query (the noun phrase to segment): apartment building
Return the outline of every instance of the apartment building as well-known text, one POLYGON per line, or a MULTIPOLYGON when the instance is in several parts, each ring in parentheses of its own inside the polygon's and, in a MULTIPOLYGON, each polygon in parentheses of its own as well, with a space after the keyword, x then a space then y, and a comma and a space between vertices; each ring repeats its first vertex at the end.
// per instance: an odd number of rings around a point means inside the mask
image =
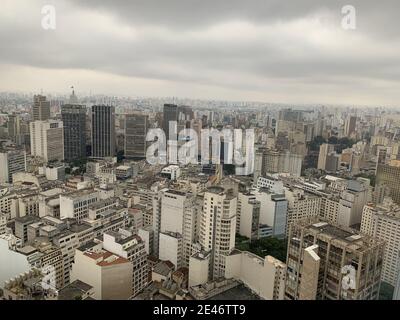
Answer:
POLYGON ((390 198, 386 198, 382 204, 375 205, 371 203, 364 206, 360 231, 364 233, 377 238, 385 242, 385 249, 382 270, 382 281, 386 282, 395 287, 396 285, 399 273, 398 264, 398 259, 400 251, 400 206, 394 203, 390 198))
POLYGON ((384 242, 376 238, 361 234, 351 229, 337 226, 321 221, 317 218, 308 218, 291 225, 288 244, 285 299, 294 300, 342 300, 378 300, 382 270, 384 250, 384 242))

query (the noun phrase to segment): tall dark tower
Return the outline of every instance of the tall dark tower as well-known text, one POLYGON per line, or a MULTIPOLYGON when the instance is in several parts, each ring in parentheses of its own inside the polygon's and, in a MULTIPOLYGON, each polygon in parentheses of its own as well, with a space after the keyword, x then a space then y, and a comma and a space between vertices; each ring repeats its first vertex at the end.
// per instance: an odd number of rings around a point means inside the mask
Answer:
POLYGON ((163 115, 163 129, 166 135, 166 138, 168 141, 169 137, 169 122, 172 121, 178 121, 179 113, 179 109, 177 105, 171 104, 164 104, 163 115))
POLYGON ((61 115, 63 123, 64 129, 64 157, 67 162, 86 158, 86 106, 77 104, 78 101, 73 90, 69 103, 62 106, 61 109, 61 115))
POLYGON ((99 105, 93 105, 92 108, 92 157, 96 158, 100 158, 111 157, 115 156, 115 106, 99 105))

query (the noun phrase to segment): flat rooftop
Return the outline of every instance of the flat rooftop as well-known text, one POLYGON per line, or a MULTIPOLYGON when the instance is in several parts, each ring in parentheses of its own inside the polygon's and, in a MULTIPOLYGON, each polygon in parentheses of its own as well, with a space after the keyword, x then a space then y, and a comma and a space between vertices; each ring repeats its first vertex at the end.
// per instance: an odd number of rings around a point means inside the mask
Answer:
POLYGON ((210 298, 209 300, 261 300, 259 296, 252 292, 252 291, 242 284, 216 295, 210 298))

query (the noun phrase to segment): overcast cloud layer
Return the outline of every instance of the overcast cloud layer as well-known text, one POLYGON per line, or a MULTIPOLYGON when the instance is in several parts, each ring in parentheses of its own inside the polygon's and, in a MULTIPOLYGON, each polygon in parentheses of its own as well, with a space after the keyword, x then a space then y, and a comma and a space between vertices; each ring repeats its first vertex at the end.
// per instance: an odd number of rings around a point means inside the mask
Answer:
POLYGON ((371 1, 367 0, 327 1, 303 0, 290 1, 274 0, 200 0, 144 0, 140 1, 72 0, 2 0, 0 15, 0 91, 51 91, 66 92, 72 84, 82 92, 139 96, 173 96, 197 98, 299 103, 326 103, 399 106, 400 100, 400 1, 371 1), (56 7, 57 30, 44 30, 41 26, 41 9, 44 4, 52 4, 56 7), (344 30, 341 26, 342 15, 341 10, 344 4, 352 4, 357 10, 357 30, 344 30))

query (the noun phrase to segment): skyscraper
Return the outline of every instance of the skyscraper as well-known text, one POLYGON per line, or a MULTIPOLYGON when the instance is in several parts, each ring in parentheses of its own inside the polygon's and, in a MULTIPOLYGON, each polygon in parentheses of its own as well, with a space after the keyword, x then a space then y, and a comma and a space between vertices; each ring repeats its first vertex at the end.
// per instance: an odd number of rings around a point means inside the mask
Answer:
POLYGON ((63 129, 63 125, 62 121, 52 120, 48 120, 46 121, 35 121, 30 123, 31 152, 32 156, 42 158, 46 162, 58 160, 60 161, 64 160, 64 146, 63 129))
POLYGON ((179 109, 177 105, 171 104, 164 104, 163 115, 163 129, 165 133, 166 137, 166 140, 169 140, 169 122, 172 121, 178 121, 179 113, 179 109))
POLYGON ((125 157, 130 158, 145 158, 146 154, 146 136, 148 128, 148 116, 139 114, 127 114, 125 117, 125 145, 124 149, 125 153, 125 157))
POLYGON ((66 104, 61 107, 61 113, 64 129, 64 155, 66 161, 71 161, 84 158, 86 157, 86 108, 84 105, 72 104, 66 104))
POLYGON ((229 255, 235 246, 236 220, 237 202, 237 198, 230 192, 221 187, 215 186, 207 189, 204 195, 204 208, 201 216, 199 242, 204 250, 211 251, 211 269, 210 275, 211 279, 216 279, 225 276, 225 268, 226 256, 229 255))
POLYGON ((115 154, 115 106, 98 105, 94 105, 92 108, 92 157, 96 158, 113 157, 115 154))
POLYGON ((46 96, 38 95, 34 95, 34 103, 32 107, 32 117, 33 121, 44 121, 50 119, 50 102, 46 100, 46 96))
POLYGON ((320 146, 320 148, 318 160, 318 167, 316 167, 320 170, 326 170, 326 168, 327 158, 330 153, 334 152, 334 145, 325 143, 320 146))
POLYGON ((350 137, 354 132, 355 134, 356 128, 356 123, 357 117, 355 116, 353 116, 349 115, 345 122, 344 134, 346 137, 350 137))

